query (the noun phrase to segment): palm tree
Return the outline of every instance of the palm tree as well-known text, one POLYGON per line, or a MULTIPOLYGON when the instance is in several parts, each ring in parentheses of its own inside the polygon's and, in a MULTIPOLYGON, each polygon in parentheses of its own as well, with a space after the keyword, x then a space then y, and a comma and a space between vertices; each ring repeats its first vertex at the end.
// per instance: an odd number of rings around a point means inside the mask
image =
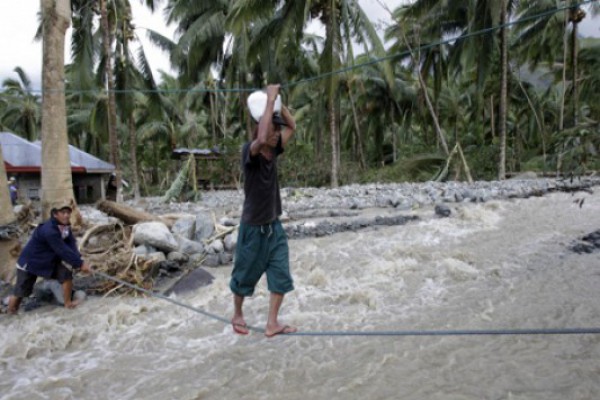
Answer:
MULTIPOLYGON (((2 148, 0 144, 0 228, 13 223, 14 223, 16 219, 11 202, 4 163, 2 148)), ((15 238, 8 240, 4 239, 0 240, 0 279, 10 283, 15 273, 14 264, 16 260, 14 254, 18 254, 19 240, 15 238)))
POLYGON ((325 80, 324 95, 327 100, 328 124, 330 132, 331 154, 331 187, 339 186, 340 150, 340 136, 338 130, 338 111, 337 106, 340 87, 339 74, 334 73, 342 67, 342 57, 352 38, 362 43, 370 43, 375 52, 383 49, 379 37, 357 0, 298 0, 264 1, 259 5, 253 0, 239 0, 232 11, 232 21, 245 21, 248 25, 251 21, 261 18, 270 21, 261 27, 254 40, 265 48, 265 44, 273 43, 279 54, 289 40, 300 42, 304 34, 304 28, 309 21, 317 19, 325 26, 326 36, 319 62, 322 73, 329 73, 325 80))
MULTIPOLYGON (((212 64, 223 61, 226 35, 225 22, 231 1, 225 0, 200 1, 192 0, 169 0, 165 9, 167 16, 167 24, 176 23, 177 27, 176 34, 180 35, 176 45, 170 48, 171 63, 177 69, 185 83, 196 83, 202 81, 212 64)), ((154 39, 158 39, 158 35, 154 35, 154 39)))
MULTIPOLYGON (((551 66, 558 62, 562 66, 563 76, 563 99, 567 92, 567 75, 570 75, 571 113, 571 125, 576 126, 578 114, 579 85, 580 81, 577 62, 578 58, 578 24, 585 18, 586 14, 582 7, 575 0, 565 0, 561 2, 556 2, 552 0, 534 0, 526 2, 521 2, 517 13, 521 19, 544 13, 542 17, 533 19, 526 23, 517 26, 518 37, 516 42, 520 44, 521 59, 529 61, 532 69, 542 61, 551 66), (571 26, 570 33, 567 29, 571 26)), ((600 10, 600 5, 596 2, 589 5, 589 9, 592 15, 596 15, 600 10)), ((561 107, 558 129, 562 130, 564 126, 564 107, 561 107)))
POLYGON ((415 19, 424 26, 423 30, 427 35, 427 39, 437 36, 436 40, 442 41, 448 36, 457 38, 450 51, 453 69, 458 72, 473 64, 477 65, 477 84, 481 89, 493 65, 494 56, 498 54, 497 47, 500 48, 502 66, 500 92, 500 116, 499 120, 500 148, 500 154, 498 166, 498 177, 504 179, 506 123, 508 91, 506 78, 508 69, 508 52, 507 48, 508 30, 506 24, 512 11, 516 5, 516 0, 478 0, 466 3, 455 0, 450 2, 437 0, 418 0, 402 13, 407 16, 415 19), (480 34, 467 39, 460 38, 470 33, 489 30, 500 25, 499 41, 494 34, 480 34))
MULTIPOLYGON (((100 0, 92 2, 85 0, 72 0, 72 6, 74 25, 72 40, 72 54, 73 64, 69 66, 69 86, 77 91, 70 96, 70 102, 78 107, 70 120, 73 128, 83 129, 87 137, 86 145, 94 148, 98 152, 104 151, 103 144, 107 140, 102 136, 106 135, 109 145, 108 152, 110 160, 114 163, 117 186, 117 201, 122 199, 122 177, 118 116, 129 132, 129 145, 132 176, 134 196, 139 198, 139 188, 136 165, 135 122, 132 117, 134 109, 136 96, 129 94, 140 88, 154 90, 151 73, 142 48, 138 55, 140 67, 136 65, 130 52, 130 43, 136 39, 129 0, 100 0), (98 31, 94 24, 96 15, 101 16, 98 31), (118 111, 117 102, 116 89, 120 94, 118 111), (93 93, 99 89, 105 93, 101 94, 93 93)), ((145 5, 153 12, 156 0, 144 0, 145 5)))
POLYGON ((115 87, 113 71, 113 56, 112 47, 114 36, 113 30, 116 23, 116 15, 110 21, 107 9, 107 0, 99 0, 100 18, 100 22, 102 37, 102 64, 104 67, 103 75, 108 97, 108 129, 110 148, 110 161, 115 165, 115 179, 117 189, 116 198, 117 203, 122 201, 122 175, 119 151, 119 143, 117 133, 117 119, 116 110, 115 87))
POLYGON ((31 141, 39 139, 40 119, 40 97, 32 92, 31 82, 25 71, 21 67, 17 67, 13 70, 17 73, 19 79, 8 78, 4 80, 2 85, 4 90, 3 97, 6 102, 1 115, 2 124, 7 128, 31 141))
POLYGON ((11 201, 9 194, 9 190, 7 178, 1 144, 0 146, 0 226, 4 226, 14 222, 15 218, 11 201))
POLYGON ((66 121, 64 70, 64 47, 66 31, 70 24, 71 19, 70 0, 42 0, 43 30, 42 107, 42 210, 44 218, 48 218, 53 203, 67 201, 75 203, 73 191, 66 121))
POLYGON ((500 23, 501 27, 500 36, 501 80, 499 111, 499 146, 500 146, 498 166, 498 179, 503 180, 506 176, 506 137, 508 105, 508 29, 506 25, 508 21, 508 7, 507 0, 500 0, 500 23))

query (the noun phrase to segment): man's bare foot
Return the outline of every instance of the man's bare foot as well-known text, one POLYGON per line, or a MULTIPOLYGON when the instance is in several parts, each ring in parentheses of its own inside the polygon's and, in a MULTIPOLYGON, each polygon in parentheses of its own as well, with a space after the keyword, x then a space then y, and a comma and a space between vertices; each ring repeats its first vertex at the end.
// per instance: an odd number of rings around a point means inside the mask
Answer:
POLYGON ((288 334, 297 332, 297 328, 289 325, 277 325, 273 326, 267 326, 265 330, 265 336, 269 338, 270 338, 276 335, 284 334, 288 334))
POLYGON ((234 331, 235 332, 241 335, 247 335, 249 332, 249 330, 246 323, 242 317, 234 317, 231 321, 232 327, 234 331))
POLYGON ((68 309, 73 309, 77 307, 80 303, 79 301, 72 301, 68 303, 63 304, 65 305, 63 306, 68 309))

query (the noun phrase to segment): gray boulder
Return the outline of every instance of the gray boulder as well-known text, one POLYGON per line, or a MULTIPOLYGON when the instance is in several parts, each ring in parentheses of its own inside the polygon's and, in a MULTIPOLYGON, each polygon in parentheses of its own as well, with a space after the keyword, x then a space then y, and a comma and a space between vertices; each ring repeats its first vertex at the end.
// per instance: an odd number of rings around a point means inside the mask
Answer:
POLYGON ((165 254, 161 252, 153 252, 155 253, 150 253, 142 257, 146 258, 144 259, 152 260, 156 263, 159 263, 167 260, 165 254))
POLYGON ((196 217, 196 228, 194 238, 198 242, 209 238, 213 235, 214 231, 214 225, 212 217, 207 213, 199 213, 196 217))
POLYGON ((173 225, 171 229, 172 233, 183 237, 187 239, 193 239, 196 229, 196 219, 193 215, 188 217, 184 217, 177 220, 173 225))
POLYGON ((451 214, 451 210, 447 205, 443 204, 437 204, 435 207, 435 214, 442 217, 449 217, 451 214))
POLYGON ((188 255, 192 255, 202 253, 204 252, 204 245, 201 243, 187 239, 178 235, 174 237, 178 243, 178 252, 188 255))
POLYGON ((222 241, 218 239, 210 243, 210 244, 207 249, 209 254, 216 253, 220 253, 224 252, 224 246, 222 241))
POLYGON ((186 263, 189 259, 189 255, 179 252, 172 252, 167 255, 167 260, 176 262, 180 264, 186 263))
POLYGON ((224 239, 224 246, 226 251, 230 252, 234 252, 237 244, 238 236, 238 231, 237 230, 227 235, 224 239))
POLYGON ((219 254, 207 254, 206 257, 203 262, 202 265, 208 267, 217 267, 221 264, 219 254))
POLYGON ((153 253, 157 251, 157 249, 152 246, 144 244, 138 246, 134 248, 134 253, 139 256, 145 256, 151 253, 153 253))
POLYGON ((194 254, 190 255, 188 263, 188 265, 192 266, 192 267, 201 265, 203 262, 206 256, 205 254, 201 253, 196 253, 198 254, 194 254))
POLYGON ((224 252, 219 254, 219 264, 221 265, 225 265, 231 263, 233 257, 231 253, 224 252))
POLYGON ((134 226, 133 232, 134 238, 134 243, 139 245, 142 244, 147 244, 165 252, 169 252, 177 250, 179 246, 173 235, 165 224, 161 222, 144 222, 134 226))
POLYGON ((205 270, 201 268, 198 268, 193 270, 187 274, 181 277, 174 285, 165 292, 165 295, 176 294, 182 294, 190 292, 196 290, 201 287, 209 285, 213 282, 214 278, 210 273, 205 270))

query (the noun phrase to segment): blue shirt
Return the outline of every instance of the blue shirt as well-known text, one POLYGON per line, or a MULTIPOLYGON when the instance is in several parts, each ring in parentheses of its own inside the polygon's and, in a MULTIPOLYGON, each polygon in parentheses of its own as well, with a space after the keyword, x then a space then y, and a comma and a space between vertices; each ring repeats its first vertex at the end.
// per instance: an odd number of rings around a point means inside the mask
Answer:
POLYGON ((10 184, 9 187, 11 201, 13 205, 15 205, 17 201, 18 194, 18 190, 16 186, 14 184, 10 184))
POLYGON ((58 222, 55 218, 50 218, 49 220, 41 224, 36 228, 21 254, 18 260, 19 266, 32 274, 46 278, 51 278, 56 267, 62 261, 66 262, 74 268, 78 269, 82 266, 83 261, 77 247, 75 239, 69 227, 68 235, 63 239, 58 222))

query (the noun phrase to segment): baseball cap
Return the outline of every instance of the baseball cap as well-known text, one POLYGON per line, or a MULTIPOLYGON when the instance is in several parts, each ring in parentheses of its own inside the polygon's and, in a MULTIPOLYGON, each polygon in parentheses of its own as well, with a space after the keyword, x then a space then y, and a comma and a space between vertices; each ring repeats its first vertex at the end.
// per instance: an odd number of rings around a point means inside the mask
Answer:
MULTIPOLYGON (((250 112, 255 122, 259 122, 260 118, 262 117, 266 107, 268 96, 264 91, 256 91, 249 95, 247 100, 247 104, 250 112)), ((281 112, 282 104, 281 97, 282 96, 278 95, 274 102, 272 121, 275 125, 280 125, 287 126, 285 119, 281 116, 281 112)))
POLYGON ((72 201, 70 200, 63 200, 65 201, 61 201, 53 203, 51 211, 52 213, 63 210, 64 209, 69 209, 69 211, 72 211, 73 207, 72 206, 72 201))

